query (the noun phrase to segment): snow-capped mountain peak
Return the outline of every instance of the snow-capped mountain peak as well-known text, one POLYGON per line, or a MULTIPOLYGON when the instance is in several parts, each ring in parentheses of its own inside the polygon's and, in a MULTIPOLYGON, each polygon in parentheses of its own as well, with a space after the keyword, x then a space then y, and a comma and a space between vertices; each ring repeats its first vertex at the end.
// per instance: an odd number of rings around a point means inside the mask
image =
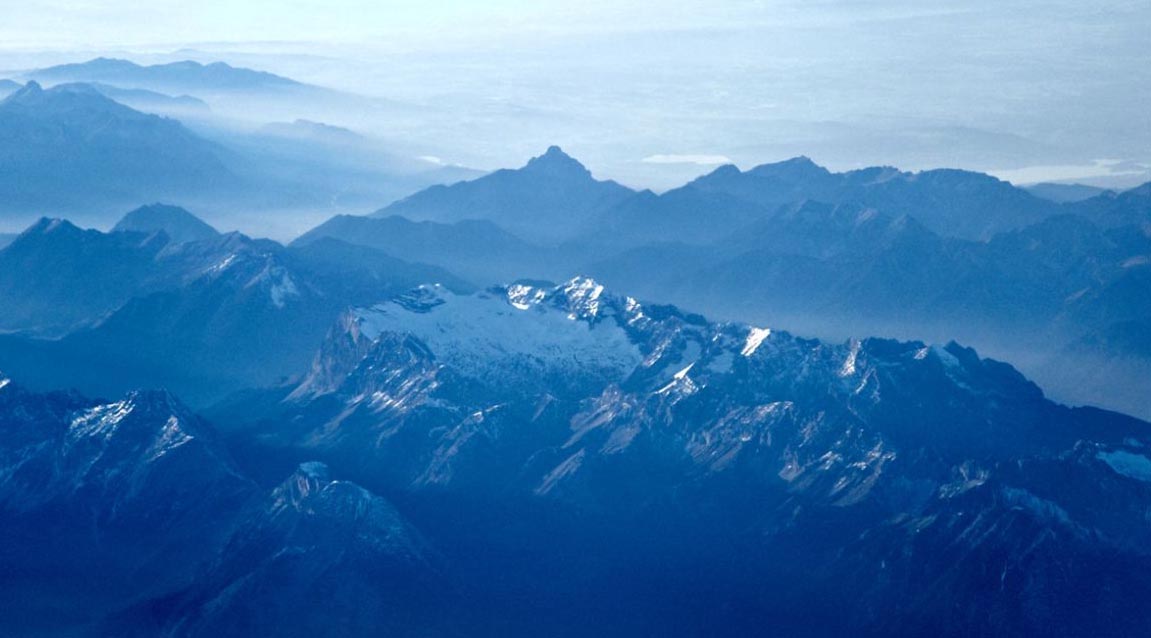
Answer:
POLYGON ((524 383, 535 386, 541 379, 566 376, 580 378, 590 375, 606 380, 622 381, 643 359, 624 326, 615 321, 597 321, 603 288, 589 279, 577 279, 551 289, 520 284, 469 295, 456 294, 440 286, 425 286, 391 301, 355 311, 360 331, 366 339, 377 341, 385 334, 410 335, 427 345, 437 362, 471 378, 487 380, 499 379, 501 384, 524 383))

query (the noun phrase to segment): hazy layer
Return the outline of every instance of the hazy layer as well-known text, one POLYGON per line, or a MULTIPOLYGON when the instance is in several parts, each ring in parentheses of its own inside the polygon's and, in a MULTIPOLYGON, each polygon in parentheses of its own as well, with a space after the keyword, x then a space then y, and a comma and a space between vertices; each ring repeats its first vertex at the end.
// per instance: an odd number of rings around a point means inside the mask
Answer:
POLYGON ((1078 179, 1117 187, 1151 179, 1151 122, 1143 106, 1151 102, 1151 4, 1130 1, 993 3, 891 2, 700 2, 563 3, 503 0, 486 4, 342 1, 339 10, 317 0, 179 3, 163 0, 142 4, 115 0, 101 3, 47 2, 9 8, 0 29, 0 67, 15 70, 112 54, 142 62, 222 59, 345 90, 393 99, 419 107, 412 112, 308 113, 410 146, 410 150, 481 169, 515 165, 553 143, 560 143, 598 173, 635 186, 670 187, 727 159, 745 166, 804 153, 838 169, 891 163, 909 169, 950 165, 986 171, 1020 182, 1078 179))

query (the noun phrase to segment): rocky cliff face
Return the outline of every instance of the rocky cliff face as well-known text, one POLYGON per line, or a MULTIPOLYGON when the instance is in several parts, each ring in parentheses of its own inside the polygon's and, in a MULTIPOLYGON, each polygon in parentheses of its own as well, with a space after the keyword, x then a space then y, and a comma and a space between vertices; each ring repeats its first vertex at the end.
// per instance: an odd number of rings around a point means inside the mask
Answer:
MULTIPOLYGON (((675 585, 695 603, 675 609, 674 596, 650 603, 667 622, 717 623, 734 631, 790 617, 798 634, 1025 632, 1058 626, 1070 635, 1090 630, 1099 613, 1113 613, 1121 634, 1148 620, 1134 593, 1151 591, 1140 566, 1148 563, 1146 514, 1151 506, 1147 424, 1111 413, 1058 406, 1010 367, 955 344, 940 346, 871 339, 831 345, 760 327, 721 323, 608 293, 592 280, 575 279, 559 286, 514 285, 465 297, 428 287, 395 301, 353 312, 333 334, 308 380, 281 404, 277 417, 251 426, 268 446, 336 460, 369 484, 401 495, 442 547, 467 547, 479 575, 499 570, 497 547, 510 542, 560 568, 545 579, 529 570, 506 575, 526 587, 577 587, 584 577, 617 577, 623 571, 699 569, 700 582, 675 585), (438 498, 458 508, 450 518, 468 530, 453 529, 442 513, 418 505, 438 498)), ((618 593, 642 598, 653 584, 627 580, 618 593)), ((570 603, 604 611, 612 607, 580 598, 570 603)))

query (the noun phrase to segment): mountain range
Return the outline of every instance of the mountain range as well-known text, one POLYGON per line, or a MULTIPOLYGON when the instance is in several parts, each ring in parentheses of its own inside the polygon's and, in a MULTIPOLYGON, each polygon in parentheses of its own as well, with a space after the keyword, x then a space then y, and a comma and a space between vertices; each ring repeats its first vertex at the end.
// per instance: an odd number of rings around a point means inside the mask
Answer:
POLYGON ((599 211, 614 206, 632 195, 633 191, 614 182, 595 180, 587 169, 556 146, 552 146, 542 155, 532 159, 522 168, 515 170, 501 170, 471 181, 433 187, 396 202, 374 214, 378 217, 401 216, 417 221, 434 221, 444 223, 481 219, 493 222, 516 234, 533 241, 550 242, 561 240, 582 229, 584 223, 599 211))
POLYGON ((1109 190, 1099 187, 1074 183, 1040 183, 1027 186, 1026 190, 1036 196, 1045 199, 1059 203, 1078 202, 1105 194, 1109 190))
POLYGON ((110 403, 67 393, 37 394, 6 378, 0 381, 0 541, 21 551, 0 553, 0 589, 13 604, 0 611, 0 627, 23 634, 231 636, 252 627, 292 636, 363 635, 385 629, 397 635, 731 635, 769 627, 788 635, 1138 635, 1151 619, 1143 602, 1151 592, 1145 511, 1151 506, 1151 424, 1105 411, 1056 405, 1014 369, 964 347, 873 339, 827 343, 760 326, 722 322, 613 293, 589 278, 557 284, 520 283, 468 293, 424 285, 337 316, 304 375, 283 385, 240 393, 197 416, 169 393, 132 391, 110 403))
POLYGON ((48 84, 74 83, 99 83, 122 88, 145 89, 166 93, 189 94, 211 94, 219 92, 248 92, 262 90, 292 91, 308 86, 286 77, 266 72, 232 66, 223 62, 204 64, 189 60, 170 63, 144 66, 123 59, 97 58, 86 62, 65 64, 36 70, 28 74, 30 78, 48 84))
POLYGON ((433 184, 474 177, 480 173, 459 167, 447 167, 389 152, 384 144, 336 127, 304 121, 241 132, 215 122, 206 104, 189 96, 174 98, 140 88, 119 88, 104 84, 66 83, 45 89, 33 80, 0 102, 0 141, 6 150, 0 156, 0 221, 9 227, 29 223, 42 214, 64 215, 89 224, 109 224, 113 213, 147 201, 175 201, 212 211, 214 219, 250 226, 268 210, 278 211, 287 227, 299 223, 297 215, 329 215, 334 211, 395 199, 433 184), (178 120, 152 114, 193 118, 195 131, 178 120))
MULTIPOLYGON (((134 98, 144 107, 139 91, 200 100, 211 108, 210 114, 197 110, 179 109, 180 114, 208 124, 233 128, 238 122, 245 126, 283 120, 306 119, 315 121, 364 122, 366 118, 395 123, 412 121, 414 115, 427 113, 425 105, 420 107, 381 97, 369 97, 308 83, 266 71, 230 65, 222 61, 202 62, 188 59, 159 64, 141 64, 125 59, 98 58, 87 61, 29 70, 20 76, 24 81, 33 80, 48 86, 71 83, 93 84, 112 92, 134 98)), ((173 104, 168 104, 165 114, 177 114, 173 104)), ((149 109, 157 105, 157 100, 150 100, 149 109)))
MULTIPOLYGON (((92 230, 62 218, 41 217, 0 248, 0 596, 0 634, 91 636, 675 636, 776 634, 790 636, 1142 636, 1151 622, 1151 422, 1151 188, 1122 192, 1032 193, 986 175, 954 170, 907 172, 881 166, 836 174, 803 157, 744 170, 728 165, 668 192, 637 191, 597 177, 557 146, 519 167, 481 175, 444 168, 464 181, 427 188, 363 216, 339 214, 286 244, 237 232, 168 202, 166 181, 138 179, 119 220, 92 230)), ((94 86, 28 84, 0 104, 0 135, 9 132, 8 167, 41 167, 47 190, 71 194, 40 159, 96 163, 125 151, 160 176, 162 146, 183 141, 172 162, 214 159, 239 190, 236 205, 322 197, 324 183, 377 174, 356 168, 381 149, 352 130, 300 118, 218 142, 207 132, 118 104, 94 86)), ((100 60, 87 68, 135 77, 235 78, 276 87, 279 80, 208 67, 139 67, 100 60)), ((114 177, 77 163, 84 207, 114 205, 114 177)))
POLYGON ((0 335, 0 357, 9 373, 38 388, 76 387, 95 395, 117 394, 137 385, 163 385, 193 403, 248 387, 277 383, 302 369, 332 322, 347 307, 427 281, 437 281, 462 291, 471 285, 441 269, 402 261, 370 249, 327 240, 302 248, 286 248, 272 241, 252 239, 238 233, 219 234, 183 210, 151 205, 128 214, 111 234, 81 229, 63 220, 41 219, 0 252, 0 296, 7 310, 0 328, 15 334, 0 335))
MULTIPOLYGON (((245 371, 218 387, 236 388, 243 378, 270 381, 292 374, 348 299, 360 298, 390 272, 400 273, 395 283, 452 282, 458 288, 529 278, 557 280, 584 272, 645 298, 663 300, 728 318, 748 318, 834 339, 869 333, 935 341, 957 338, 1016 364, 1060 400, 1105 406, 1151 417, 1146 380, 1151 369, 1151 345, 1144 336, 1149 314, 1139 300, 1147 298, 1151 243, 1145 225, 1151 218, 1151 200, 1146 187, 1051 207, 1042 221, 979 241, 931 229, 896 201, 829 203, 807 198, 768 210, 761 202, 797 195, 777 185, 777 195, 739 189, 766 180, 805 184, 806 176, 836 182, 845 180, 802 159, 743 172, 724 169, 669 193, 636 192, 596 179, 576 161, 554 147, 522 169, 503 171, 449 187, 435 187, 371 216, 338 216, 302 235, 286 250, 271 242, 247 244, 309 261, 292 281, 323 276, 324 307, 307 321, 307 345, 283 345, 284 359, 271 365, 261 354, 238 366, 230 359, 211 359, 245 371), (526 240, 502 224, 525 230, 517 219, 529 219, 539 233, 526 240), (416 206, 423 216, 448 221, 414 221, 399 214, 416 206), (440 270, 411 270, 410 264, 427 264, 440 270), (267 375, 250 366, 266 365, 267 375)), ((183 218, 191 230, 169 226, 165 242, 149 237, 160 227, 123 225, 142 234, 67 233, 34 249, 50 222, 0 255, 11 275, 0 283, 11 308, 0 327, 54 338, 107 321, 130 300, 184 286, 231 254, 227 238, 210 241, 216 231, 196 220, 183 218), (175 247, 192 237, 207 250, 202 254, 175 247)), ((300 135, 345 138, 352 133, 303 122, 300 135)), ((966 202, 956 195, 953 210, 978 209, 987 192, 966 202)), ((207 286, 195 294, 218 303, 232 295, 207 286)), ((953 183, 925 197, 927 202, 959 191, 953 183)), ((248 281, 226 284, 242 292, 248 281)), ((36 355, 27 351, 21 360, 36 361, 36 355)), ((906 179, 897 172, 888 181, 906 179)))
POLYGON ((5 522, 0 534, 8 551, 0 552, 0 588, 7 603, 0 611, 0 626, 19 635, 213 636, 236 635, 239 627, 256 626, 286 636, 353 634, 381 629, 434 635, 438 620, 431 611, 453 600, 421 538, 387 501, 351 483, 334 479, 323 464, 305 463, 273 489, 262 488, 235 465, 215 431, 166 392, 133 392, 114 402, 93 401, 73 394, 33 394, 6 379, 0 380, 0 464, 0 506, 5 522))
POLYGON ((1023 635, 1040 627, 1069 635, 1090 633, 1100 613, 1109 613, 1109 633, 1125 636, 1146 622, 1145 528, 1138 523, 1150 497, 1147 423, 1099 411, 1058 407, 1008 365, 980 358, 968 348, 872 339, 829 344, 762 327, 723 323, 613 294, 592 280, 579 278, 557 285, 515 284, 463 296, 432 286, 343 316, 300 383, 219 405, 208 412, 238 445, 241 463, 267 473, 298 458, 316 457, 353 472, 358 481, 390 495, 452 563, 468 566, 463 590, 496 616, 514 617, 513 634, 579 635, 597 625, 609 635, 742 633, 768 624, 789 635, 968 635, 989 632, 1023 635), (1094 580, 1107 594, 1094 597, 1083 585, 1094 580), (689 584, 672 574, 696 574, 689 584))
POLYGON ((224 195, 237 192, 238 179, 229 166, 224 149, 196 135, 176 121, 135 111, 84 85, 67 85, 45 90, 33 81, 0 102, 0 142, 5 150, 0 160, 0 196, 7 211, 26 211, 40 207, 69 210, 89 209, 112 205, 126 205, 164 197, 191 197, 204 190, 224 195))
POLYGON ((298 238, 298 246, 326 236, 403 255, 405 259, 440 265, 476 282, 511 281, 519 277, 557 279, 584 272, 645 298, 660 299, 730 317, 744 317, 785 325, 812 335, 841 338, 862 333, 934 340, 960 338, 1017 363, 1065 401, 1096 403, 1151 417, 1148 347, 1137 326, 1148 316, 1134 300, 1151 294, 1145 287, 1151 213, 1147 187, 1061 204, 1039 198, 991 177, 959 171, 933 171, 911 174, 881 167, 835 174, 802 158, 743 171, 727 166, 667 193, 633 192, 617 202, 596 199, 601 184, 554 147, 528 166, 546 162, 568 168, 534 181, 529 167, 415 195, 369 217, 338 216, 298 238), (507 211, 532 211, 543 198, 552 198, 546 214, 536 215, 554 234, 517 233, 507 211), (462 242, 462 218, 481 241, 462 242), (585 193, 568 207, 565 193, 585 193), (499 205, 480 205, 476 193, 499 205), (423 221, 417 225, 402 216, 407 212, 423 221))

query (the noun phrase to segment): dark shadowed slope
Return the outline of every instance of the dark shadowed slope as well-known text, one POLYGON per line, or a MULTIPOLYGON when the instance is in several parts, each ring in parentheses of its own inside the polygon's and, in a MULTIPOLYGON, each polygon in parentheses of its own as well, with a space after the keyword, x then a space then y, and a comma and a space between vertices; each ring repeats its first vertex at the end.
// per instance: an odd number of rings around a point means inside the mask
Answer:
POLYGON ((81 325, 94 323, 133 296, 166 285, 172 276, 167 268, 157 267, 157 259, 161 257, 168 242, 167 238, 149 233, 126 233, 106 234, 93 230, 83 230, 65 220, 44 218, 31 226, 0 251, 0 298, 5 309, 0 326, 4 331, 20 330, 49 335, 60 334, 81 325))
POLYGON ((403 634, 435 635, 439 621, 429 611, 452 600, 418 535, 389 503, 353 484, 333 479, 324 465, 307 464, 269 493, 241 474, 211 428, 164 392, 133 392, 110 404, 65 394, 37 395, 2 377, 0 385, 0 508, 5 523, 0 530, 0 592, 7 604, 0 606, 0 633, 7 635, 131 636, 237 636, 246 626, 285 636, 362 635, 382 627, 403 634))

